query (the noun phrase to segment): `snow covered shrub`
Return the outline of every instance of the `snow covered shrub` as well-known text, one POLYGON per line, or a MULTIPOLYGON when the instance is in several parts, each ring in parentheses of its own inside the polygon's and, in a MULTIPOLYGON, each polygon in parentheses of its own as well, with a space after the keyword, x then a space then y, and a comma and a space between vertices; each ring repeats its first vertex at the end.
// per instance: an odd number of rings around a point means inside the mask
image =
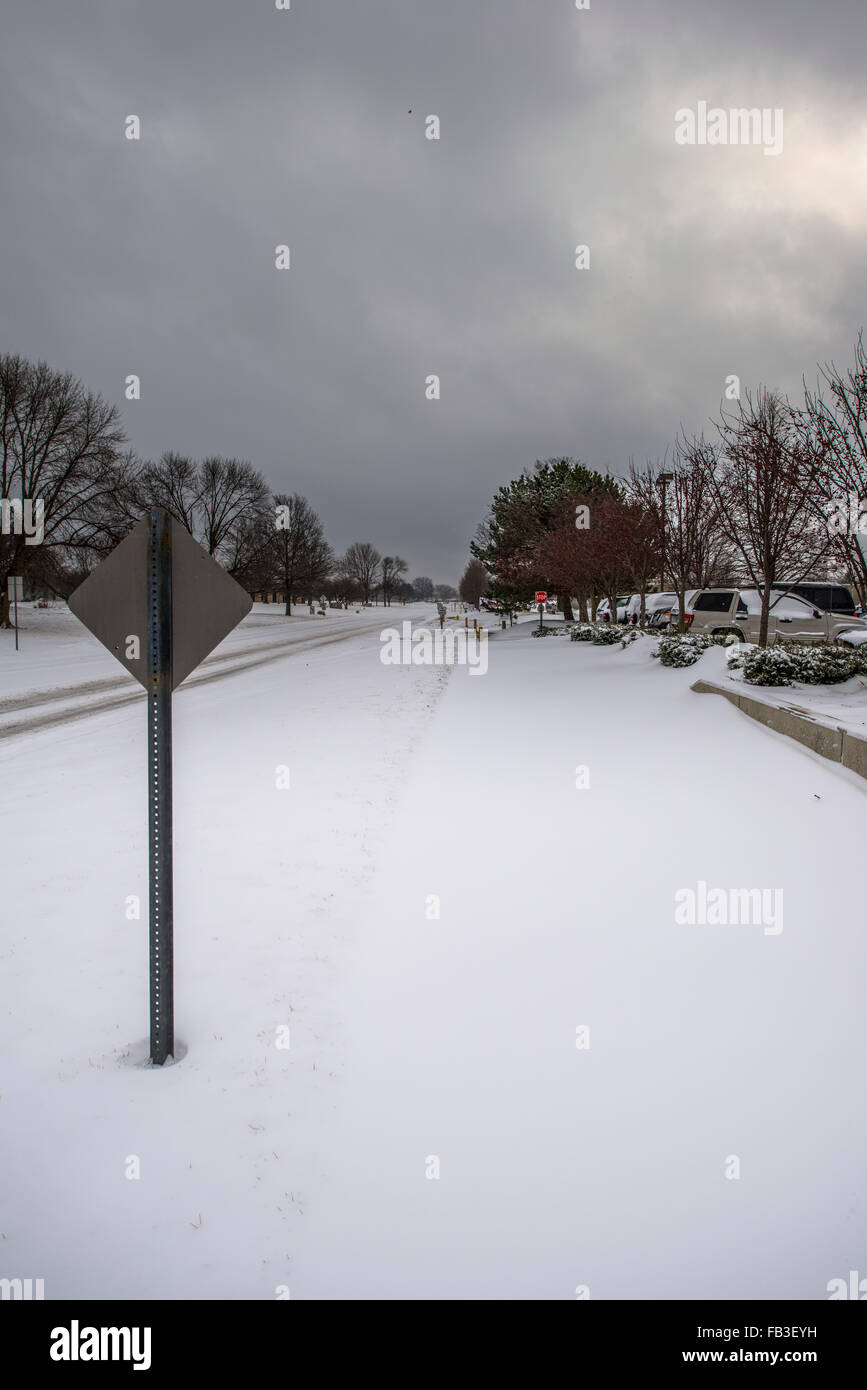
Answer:
POLYGON ((743 659, 744 681, 759 686, 791 686, 796 676, 796 663, 791 653, 782 646, 765 647, 757 647, 747 653, 743 659))
POLYGON ((621 644, 625 646, 642 634, 635 627, 606 623, 578 623, 570 630, 570 640, 575 641, 582 641, 591 642, 598 645, 610 645, 621 644))
POLYGON ((795 658, 797 670, 796 679, 809 684, 832 684, 844 681, 855 675, 860 674, 865 670, 865 662, 858 650, 829 644, 830 645, 807 647, 796 653, 791 653, 795 658))
POLYGON ((544 627, 536 627, 533 631, 532 636, 535 638, 544 637, 557 634, 558 629, 550 626, 548 627, 542 626, 544 627))
POLYGON ((603 645, 612 645, 620 643, 626 630, 618 625, 609 623, 595 624, 595 629, 591 639, 594 644, 603 645))
POLYGON ((669 667, 687 667, 693 665, 710 646, 720 644, 720 639, 699 633, 695 634, 672 634, 661 638, 653 655, 658 657, 662 665, 669 667))

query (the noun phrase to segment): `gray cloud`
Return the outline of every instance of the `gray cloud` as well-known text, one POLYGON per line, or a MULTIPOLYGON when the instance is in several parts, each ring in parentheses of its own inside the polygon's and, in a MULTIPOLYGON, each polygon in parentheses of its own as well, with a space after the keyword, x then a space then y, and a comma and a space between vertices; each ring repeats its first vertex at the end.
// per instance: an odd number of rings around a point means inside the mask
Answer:
POLYGON ((630 455, 661 455, 682 421, 697 428, 717 409, 727 373, 793 390, 820 357, 845 357, 864 316, 865 134, 862 65, 867 26, 863 7, 796 0, 704 6, 592 0, 587 13, 562 0, 293 0, 290 12, 221 0, 7 5, 2 76, 2 345, 71 370, 120 404, 134 446, 152 456, 166 449, 240 454, 256 462, 276 486, 306 492, 338 548, 359 537, 407 555, 413 572, 456 581, 469 539, 495 487, 537 457, 565 451, 619 471, 630 455), (754 148, 678 148, 673 141, 674 111, 702 99, 721 106, 784 107, 785 148, 777 160, 754 148), (142 401, 122 401, 126 373, 141 375, 142 401), (443 122, 440 142, 424 140, 424 117, 435 112, 443 122), (292 271, 274 270, 274 246, 291 245, 292 271), (127 114, 142 118, 141 142, 122 138, 127 114), (591 270, 574 269, 576 243, 591 245, 591 270), (441 375, 442 400, 424 400, 427 374, 441 375))

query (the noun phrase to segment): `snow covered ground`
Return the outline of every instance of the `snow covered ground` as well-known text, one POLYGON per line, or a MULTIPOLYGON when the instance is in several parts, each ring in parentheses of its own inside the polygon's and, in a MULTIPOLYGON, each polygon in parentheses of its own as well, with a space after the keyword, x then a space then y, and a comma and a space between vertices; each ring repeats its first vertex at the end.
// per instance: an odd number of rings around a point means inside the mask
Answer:
MULTIPOLYGON (((864 782, 688 688, 701 668, 661 669, 644 638, 626 650, 530 638, 532 622, 491 636, 487 675, 380 663, 378 628, 408 615, 364 614, 341 642, 296 650, 183 691, 175 701, 176 1033, 188 1051, 173 1068, 145 1068, 147 935, 144 709, 140 702, 3 739, 0 814, 5 871, 0 1012, 0 1276, 45 1278, 47 1296, 204 1298, 566 1298, 820 1298, 830 1280, 865 1265, 867 1137, 860 1098, 867 1054, 861 1011, 867 980, 862 887, 864 782), (782 926, 678 924, 674 895, 698 885, 783 890, 782 926), (130 896, 141 898, 141 919, 128 919, 130 896)), ((99 650, 55 667, 58 685, 123 673, 99 650)), ((55 669, 48 657, 30 687, 45 690, 55 669)), ((0 651, 3 692, 16 654, 0 651)))

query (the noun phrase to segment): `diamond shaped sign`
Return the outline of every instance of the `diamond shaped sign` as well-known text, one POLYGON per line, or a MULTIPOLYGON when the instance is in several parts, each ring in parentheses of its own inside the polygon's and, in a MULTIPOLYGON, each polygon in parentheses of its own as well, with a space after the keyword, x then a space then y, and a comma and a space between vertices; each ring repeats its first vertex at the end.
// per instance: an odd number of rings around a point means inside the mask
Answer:
MULTIPOLYGON (((173 691, 250 611, 253 602, 249 594, 201 548, 182 524, 172 517, 170 521, 172 568, 172 687, 173 691)), ((145 688, 148 682, 148 518, 144 518, 67 600, 71 611, 145 688)))

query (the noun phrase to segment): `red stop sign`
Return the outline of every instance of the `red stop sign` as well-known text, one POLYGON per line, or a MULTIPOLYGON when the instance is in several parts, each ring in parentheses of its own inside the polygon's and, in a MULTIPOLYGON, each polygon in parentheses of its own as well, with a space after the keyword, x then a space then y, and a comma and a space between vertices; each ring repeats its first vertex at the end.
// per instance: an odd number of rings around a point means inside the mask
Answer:
POLYGON ((536 603, 544 603, 547 599, 548 596, 546 591, 537 591, 535 595, 535 599, 536 603))

